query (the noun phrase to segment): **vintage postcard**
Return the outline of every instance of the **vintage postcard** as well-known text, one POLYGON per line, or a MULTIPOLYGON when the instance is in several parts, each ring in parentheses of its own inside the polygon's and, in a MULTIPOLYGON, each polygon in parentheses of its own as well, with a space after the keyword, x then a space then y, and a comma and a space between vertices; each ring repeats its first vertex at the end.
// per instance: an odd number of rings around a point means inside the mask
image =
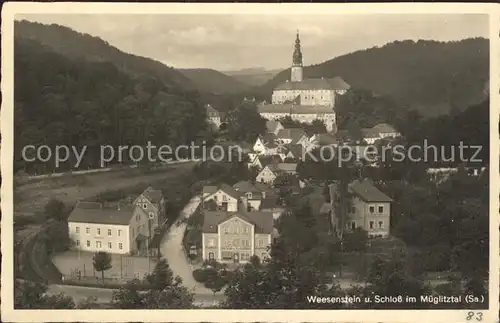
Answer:
POLYGON ((496 322, 499 314, 499 108, 500 6, 493 4, 295 4, 11 3, 4 5, 2 15, 1 197, 2 223, 1 320, 15 322, 417 322, 496 322))

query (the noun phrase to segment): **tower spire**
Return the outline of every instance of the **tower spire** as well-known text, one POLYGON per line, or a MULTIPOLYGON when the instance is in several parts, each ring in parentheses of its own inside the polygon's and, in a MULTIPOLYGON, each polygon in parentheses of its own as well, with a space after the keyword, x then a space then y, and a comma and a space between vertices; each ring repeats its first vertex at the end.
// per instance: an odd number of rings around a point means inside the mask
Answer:
POLYGON ((301 82, 303 79, 303 65, 301 47, 300 39, 299 34, 299 30, 297 29, 294 52, 293 53, 293 58, 291 72, 291 81, 294 82, 301 82))
POLYGON ((295 48, 293 54, 293 66, 302 66, 302 56, 300 39, 299 35, 299 31, 297 28, 297 31, 295 43, 295 48))

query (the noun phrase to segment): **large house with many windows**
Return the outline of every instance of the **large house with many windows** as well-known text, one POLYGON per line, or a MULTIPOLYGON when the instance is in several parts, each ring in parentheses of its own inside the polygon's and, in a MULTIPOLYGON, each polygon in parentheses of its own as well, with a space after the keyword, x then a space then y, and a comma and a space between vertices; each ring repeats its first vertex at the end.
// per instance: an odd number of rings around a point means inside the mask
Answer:
MULTIPOLYGON (((346 219, 344 220, 337 214, 335 208, 332 208, 331 212, 332 225, 337 234, 341 236, 344 231, 352 231, 358 228, 365 230, 370 237, 388 237, 390 233, 390 225, 391 205, 392 199, 382 192, 368 179, 362 179, 354 181, 348 185, 348 190, 351 196, 351 206, 346 219), (341 222, 345 222, 344 226, 341 222)), ((330 201, 337 201, 339 198, 339 183, 336 182, 329 185, 330 201)))
POLYGON ((269 212, 248 212, 243 210, 236 212, 219 212, 205 211, 202 238, 202 257, 206 260, 214 260, 224 263, 244 263, 249 261, 250 257, 257 256, 262 260, 269 258, 269 249, 272 243, 273 225, 273 213, 269 212))
POLYGON ((69 234, 73 249, 92 252, 104 251, 109 253, 122 254, 147 254, 154 255, 157 251, 156 246, 161 236, 161 227, 165 224, 166 216, 162 192, 149 187, 131 204, 114 207, 107 207, 101 203, 91 202, 78 202, 68 218, 69 234))

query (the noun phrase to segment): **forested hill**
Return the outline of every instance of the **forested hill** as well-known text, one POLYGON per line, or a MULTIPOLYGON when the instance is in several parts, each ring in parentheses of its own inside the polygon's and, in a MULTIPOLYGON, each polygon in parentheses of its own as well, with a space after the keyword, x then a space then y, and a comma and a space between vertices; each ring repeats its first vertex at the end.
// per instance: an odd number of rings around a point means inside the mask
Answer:
MULTIPOLYGON (((484 100, 484 89, 489 79, 489 40, 482 38, 476 38, 459 41, 449 42, 426 41, 422 40, 415 42, 410 40, 394 42, 381 47, 375 47, 341 56, 317 65, 308 66, 304 68, 304 78, 332 77, 340 76, 353 87, 372 91, 381 95, 388 95, 394 98, 401 106, 405 105, 417 109, 424 115, 432 115, 449 112, 452 108, 462 110, 471 105, 476 104, 484 100)), ((273 88, 289 79, 290 70, 286 69, 258 90, 269 98, 273 88)), ((306 47, 303 54, 307 57, 306 47)))
POLYGON ((22 20, 15 23, 14 33, 16 39, 22 38, 34 40, 48 46, 54 51, 67 57, 73 59, 78 59, 83 58, 88 61, 107 62, 111 62, 118 68, 130 74, 155 78, 167 87, 181 91, 188 90, 194 90, 195 86, 191 80, 180 72, 157 61, 150 59, 122 52, 105 41, 97 37, 77 32, 67 27, 55 24, 47 25, 22 20))
POLYGON ((180 69, 178 70, 191 80, 199 91, 214 94, 229 94, 240 93, 248 89, 248 85, 241 82, 233 77, 212 69, 202 68, 197 69, 180 69))
MULTIPOLYGON (((89 146, 81 167, 99 167, 98 158, 99 147, 103 145, 146 145, 148 140, 157 145, 172 145, 187 144, 194 140, 200 139, 205 128, 205 114, 196 92, 189 94, 171 90, 166 77, 126 73, 120 62, 128 61, 124 53, 120 54, 121 60, 117 64, 104 60, 86 59, 96 51, 90 48, 88 57, 83 50, 79 55, 65 55, 53 51, 53 47, 41 45, 38 41, 15 37, 15 108, 15 164, 16 170, 24 168, 28 173, 54 171, 53 162, 43 165, 30 164, 26 167, 20 159, 21 148, 27 145, 47 145, 52 147, 59 145, 76 146, 80 151, 83 146, 89 146)), ((68 40, 68 47, 77 43, 75 40, 68 40)))

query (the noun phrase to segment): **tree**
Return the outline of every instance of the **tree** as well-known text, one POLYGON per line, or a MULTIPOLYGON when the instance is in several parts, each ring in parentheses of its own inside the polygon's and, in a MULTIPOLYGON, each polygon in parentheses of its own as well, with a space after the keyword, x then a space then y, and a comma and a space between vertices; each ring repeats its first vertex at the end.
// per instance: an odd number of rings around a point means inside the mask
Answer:
POLYGON ((357 252, 362 252, 366 251, 367 244, 368 238, 368 233, 360 227, 357 228, 351 232, 344 234, 344 243, 345 249, 346 251, 357 252))
POLYGON ((47 217, 55 219, 57 221, 65 221, 67 220, 67 216, 68 214, 66 212, 64 203, 59 200, 55 199, 50 199, 45 206, 44 211, 47 217))
POLYGON ((248 142, 252 142, 260 135, 266 131, 266 121, 262 118, 258 112, 257 107, 254 103, 244 102, 238 106, 235 110, 231 111, 228 116, 228 134, 231 139, 238 141, 242 140, 248 142))
POLYGON ((141 291, 141 285, 139 280, 135 280, 128 283, 117 291, 113 292, 113 306, 122 309, 185 309, 193 307, 194 295, 187 290, 187 288, 182 285, 182 279, 177 276, 173 279, 172 283, 161 290, 155 287, 149 290, 141 291))
POLYGON ((260 268, 262 264, 261 265, 261 261, 260 258, 256 255, 252 255, 250 258, 250 264, 254 266, 256 268, 260 268))
POLYGON ((16 280, 15 284, 14 309, 71 309, 75 308, 75 304, 72 298, 61 293, 56 295, 46 295, 48 288, 44 284, 27 281, 20 282, 16 280))
POLYGON ((214 270, 209 274, 205 283, 205 287, 209 289, 213 292, 214 295, 218 292, 222 290, 222 288, 226 285, 226 281, 222 276, 220 272, 214 270))
POLYGON ((104 271, 108 270, 112 268, 112 260, 111 255, 105 252, 101 251, 96 253, 95 253, 93 257, 93 263, 94 269, 102 274, 102 281, 104 285, 104 271))
POLYGON ((161 259, 156 265, 152 273, 147 275, 146 279, 152 287, 152 289, 161 290, 165 289, 168 286, 172 285, 174 281, 174 276, 172 271, 166 259, 161 259))

